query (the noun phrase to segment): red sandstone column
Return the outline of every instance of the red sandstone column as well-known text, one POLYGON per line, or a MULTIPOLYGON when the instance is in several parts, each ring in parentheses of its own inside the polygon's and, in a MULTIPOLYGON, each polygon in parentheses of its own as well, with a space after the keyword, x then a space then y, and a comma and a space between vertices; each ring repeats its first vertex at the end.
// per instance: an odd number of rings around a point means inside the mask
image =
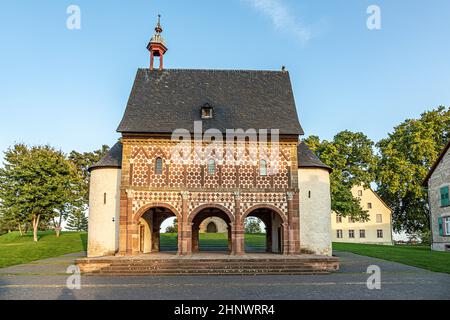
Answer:
POLYGON ((294 231, 294 193, 292 192, 288 192, 287 194, 288 214, 288 254, 295 254, 295 250, 294 231))
POLYGON ((232 233, 233 238, 232 241, 232 248, 231 253, 237 255, 242 255, 245 253, 244 242, 244 234, 243 221, 241 221, 240 203, 241 197, 239 192, 235 192, 234 194, 235 198, 235 217, 234 229, 232 233))
POLYGON ((187 192, 182 192, 182 221, 181 244, 182 251, 181 251, 183 255, 191 255, 192 253, 192 226, 189 222, 189 203, 188 205, 189 197, 189 192, 185 191, 187 192))
POLYGON ((119 229, 119 255, 126 255, 127 249, 127 222, 128 200, 127 193, 125 190, 121 190, 120 195, 120 206, 119 229))

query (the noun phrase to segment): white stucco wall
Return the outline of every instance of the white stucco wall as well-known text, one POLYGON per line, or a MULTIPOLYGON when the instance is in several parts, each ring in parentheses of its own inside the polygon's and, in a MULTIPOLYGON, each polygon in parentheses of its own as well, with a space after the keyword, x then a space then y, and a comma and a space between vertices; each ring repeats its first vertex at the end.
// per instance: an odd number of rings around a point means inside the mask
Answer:
POLYGON ((331 228, 331 222, 330 218, 331 212, 331 205, 330 182, 328 170, 320 168, 301 168, 298 170, 300 201, 299 205, 300 209, 300 244, 302 249, 318 254, 332 256, 331 228))
POLYGON ((92 170, 91 174, 89 196, 89 216, 88 239, 88 257, 95 257, 115 254, 118 249, 119 231, 120 197, 120 188, 121 170, 113 168, 101 168, 92 170), (106 203, 104 202, 106 193, 106 203))

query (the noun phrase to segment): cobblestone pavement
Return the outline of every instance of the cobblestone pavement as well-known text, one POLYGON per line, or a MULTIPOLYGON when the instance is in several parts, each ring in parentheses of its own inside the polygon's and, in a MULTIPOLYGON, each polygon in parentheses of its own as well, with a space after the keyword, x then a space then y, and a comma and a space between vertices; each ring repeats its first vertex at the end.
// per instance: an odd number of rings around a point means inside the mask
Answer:
POLYGON ((77 258, 83 256, 83 253, 67 255, 12 267, 0 269, 0 300, 15 299, 129 299, 137 300, 144 299, 156 300, 167 299, 182 300, 186 299, 203 300, 217 299, 242 300, 299 299, 444 299, 450 299, 450 274, 437 273, 392 262, 357 255, 345 252, 334 253, 341 259, 341 272, 328 275, 274 276, 177 276, 107 277, 81 276, 81 290, 69 290, 66 285, 67 276, 66 269, 77 258), (381 290, 369 290, 365 284, 369 275, 366 272, 368 265, 378 265, 381 269, 381 290))

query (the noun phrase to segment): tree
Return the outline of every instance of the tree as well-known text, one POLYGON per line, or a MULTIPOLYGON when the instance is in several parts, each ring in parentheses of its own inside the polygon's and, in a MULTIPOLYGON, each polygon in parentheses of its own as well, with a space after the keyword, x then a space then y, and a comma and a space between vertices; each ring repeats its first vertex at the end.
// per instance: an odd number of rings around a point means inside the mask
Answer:
POLYGON ((374 142, 362 133, 355 133, 348 131, 342 131, 335 136, 331 142, 325 140, 321 141, 319 137, 315 136, 311 136, 304 140, 306 144, 321 160, 322 162, 331 167, 333 171, 330 176, 331 196, 332 198, 331 209, 340 215, 346 217, 348 216, 356 220, 368 220, 368 212, 361 207, 360 200, 354 197, 351 191, 352 187, 361 185, 367 189, 375 179, 374 169, 378 160, 373 151, 374 142))
POLYGON ((108 145, 103 145, 101 148, 92 152, 88 152, 80 153, 76 151, 72 151, 69 155, 69 160, 74 163, 77 168, 81 174, 82 178, 81 192, 83 201, 83 206, 87 207, 89 202, 89 184, 90 174, 88 168, 97 162, 109 152, 110 148, 108 145))
POLYGON ((68 230, 81 232, 82 231, 87 231, 88 229, 88 220, 86 216, 84 211, 80 209, 76 209, 78 210, 71 211, 68 217, 67 223, 66 227, 68 230))
POLYGON ((252 234, 262 233, 261 227, 258 219, 253 217, 250 217, 246 219, 245 224, 245 233, 252 234))
POLYGON ((42 146, 28 147, 22 144, 17 144, 5 152, 5 158, 4 168, 0 168, 0 204, 1 210, 14 217, 15 221, 19 223, 31 222, 33 227, 33 241, 38 242, 37 234, 40 223, 47 224, 55 215, 57 211, 64 204, 74 199, 68 198, 68 194, 75 189, 80 177, 75 167, 65 156, 61 151, 57 151, 49 146, 42 146))
POLYGON ((177 219, 174 219, 173 224, 173 225, 167 227, 166 229, 166 233, 178 233, 178 223, 177 219))
POLYGON ((380 152, 380 159, 378 168, 376 172, 378 187, 377 191, 393 211, 394 230, 398 231, 404 230, 408 233, 426 233, 430 226, 427 189, 422 186, 423 180, 446 144, 450 139, 450 110, 442 106, 434 110, 423 113, 419 119, 408 119, 395 128, 393 132, 377 144, 380 152))

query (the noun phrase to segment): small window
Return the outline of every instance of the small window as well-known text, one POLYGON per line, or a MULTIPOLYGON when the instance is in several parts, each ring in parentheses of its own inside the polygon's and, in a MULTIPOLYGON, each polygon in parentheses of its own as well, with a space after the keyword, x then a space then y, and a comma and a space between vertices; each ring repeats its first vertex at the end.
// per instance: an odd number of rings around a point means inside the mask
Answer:
POLYGON ((308 191, 308 198, 311 198, 311 191, 308 191))
POLYGON ((338 239, 342 239, 343 237, 343 231, 341 230, 337 230, 337 237, 338 239))
POLYGON ((106 204, 107 200, 107 195, 108 194, 104 193, 104 204, 106 204))
POLYGON ((204 119, 212 119, 213 117, 213 108, 208 104, 206 104, 206 105, 202 107, 201 112, 201 118, 204 119))
POLYGON ((362 196, 363 195, 363 191, 362 190, 358 190, 358 196, 362 196))
POLYGON ((336 223, 342 223, 342 216, 338 215, 336 217, 336 223))
POLYGON ((354 221, 352 217, 349 217, 348 219, 348 223, 354 223, 354 221))
POLYGON ((445 186, 445 187, 440 188, 441 200, 441 206, 444 207, 448 206, 450 205, 449 196, 449 186, 445 186))
POLYGON ((359 232, 360 239, 361 238, 365 238, 366 236, 365 230, 363 229, 362 228, 359 232))
POLYGON ((213 176, 214 174, 215 176, 215 160, 211 159, 208 162, 208 171, 209 175, 213 176))
POLYGON ((265 160, 261 160, 260 163, 260 175, 263 176, 267 176, 267 161, 265 160))
POLYGON ((349 230, 349 238, 355 238, 355 234, 354 230, 349 230))
POLYGON ((163 167, 163 162, 162 158, 158 158, 156 159, 155 168, 155 174, 158 175, 162 175, 163 167))
POLYGON ((367 207, 368 209, 372 209, 372 203, 367 203, 367 207))
POLYGON ((383 238, 383 230, 379 229, 377 231, 377 238, 383 238))
POLYGON ((381 214, 377 214, 376 217, 376 222, 378 223, 382 223, 382 215, 381 214))

